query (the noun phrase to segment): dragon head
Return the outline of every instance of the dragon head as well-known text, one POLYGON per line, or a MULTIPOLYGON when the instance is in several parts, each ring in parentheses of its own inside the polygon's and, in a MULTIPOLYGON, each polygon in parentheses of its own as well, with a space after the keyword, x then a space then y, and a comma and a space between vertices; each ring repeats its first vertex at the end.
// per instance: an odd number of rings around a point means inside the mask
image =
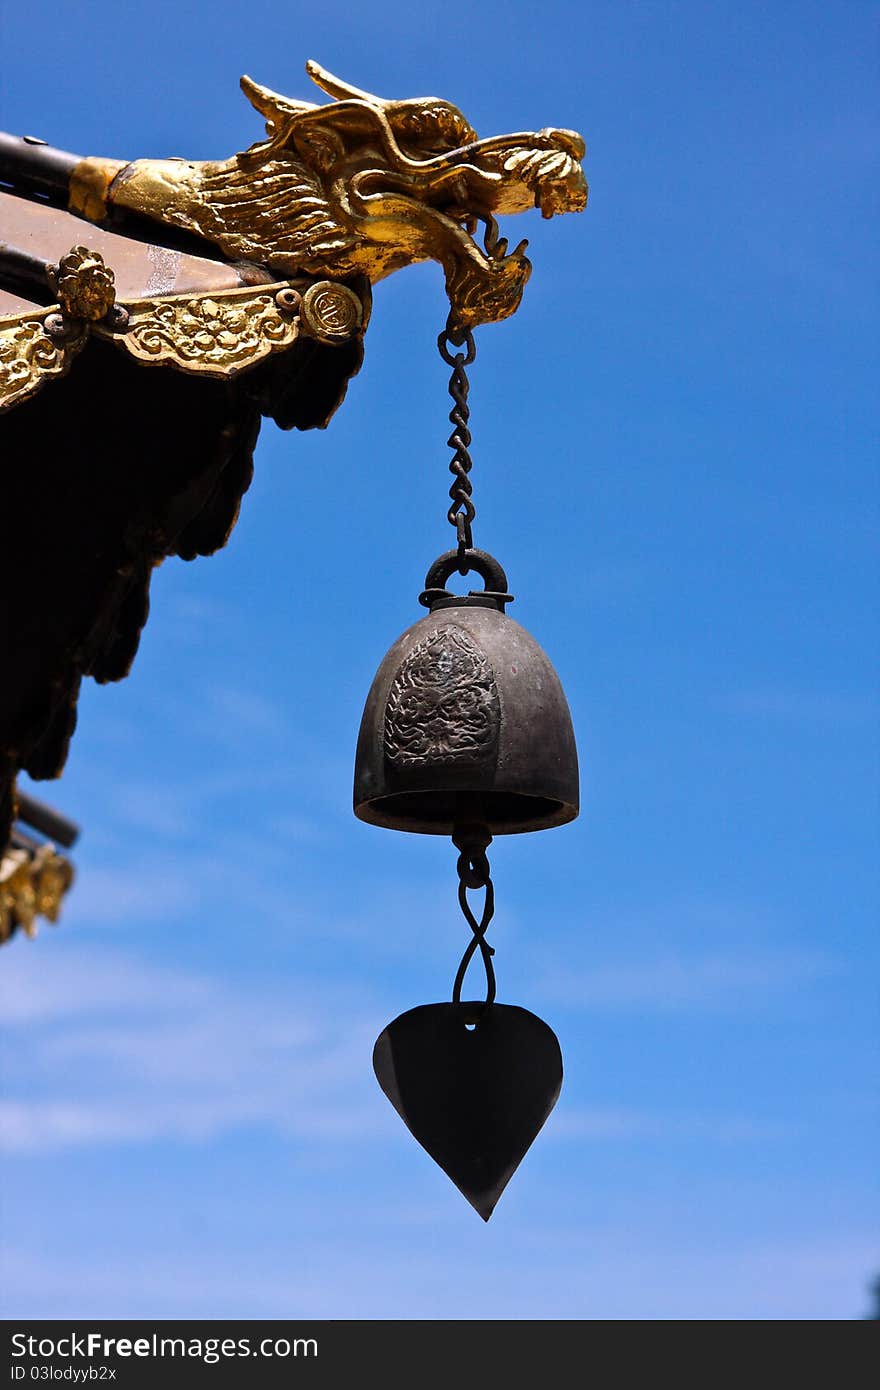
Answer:
POLYGON ((376 281, 407 264, 432 258, 442 264, 453 314, 464 328, 501 319, 515 312, 531 268, 522 242, 508 253, 507 240, 498 235, 495 216, 538 207, 545 217, 586 207, 587 187, 581 164, 585 144, 576 132, 554 129, 480 139, 459 109, 439 97, 386 101, 346 84, 310 60, 307 73, 334 101, 324 104, 288 99, 243 76, 241 88, 266 121, 266 139, 223 162, 141 159, 128 164, 87 159, 73 172, 71 206, 88 216, 101 217, 111 203, 214 241, 226 255, 258 262, 274 272, 341 278, 361 273, 376 281), (481 222, 486 230, 482 249, 474 237, 481 222), (93 203, 94 187, 103 188, 103 196, 93 203))
POLYGON ((531 268, 522 241, 508 254, 506 239, 498 237, 494 216, 538 207, 544 217, 585 208, 588 190, 581 163, 586 147, 577 132, 555 129, 480 139, 460 110, 448 101, 433 97, 387 101, 342 82, 311 60, 306 70, 319 87, 336 100, 326 106, 289 100, 243 77, 242 89, 267 122, 268 141, 248 152, 249 159, 274 161, 288 153, 318 174, 337 220, 358 238, 345 258, 375 281, 414 260, 435 259, 444 267, 450 301, 459 321, 467 327, 506 317, 515 311, 531 268), (483 250, 473 236, 480 221, 487 227, 483 250))

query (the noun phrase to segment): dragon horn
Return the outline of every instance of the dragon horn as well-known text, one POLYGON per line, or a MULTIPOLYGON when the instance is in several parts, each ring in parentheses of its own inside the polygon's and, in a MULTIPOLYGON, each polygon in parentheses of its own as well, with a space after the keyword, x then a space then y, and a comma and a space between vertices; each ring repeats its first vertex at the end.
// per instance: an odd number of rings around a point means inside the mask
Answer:
POLYGON ((378 108, 384 108, 391 104, 387 101, 342 81, 329 72, 314 60, 309 59, 306 64, 306 70, 311 79, 327 94, 337 99, 351 99, 358 100, 378 108))
POLYGON ((299 101, 285 97, 255 82, 248 75, 243 75, 240 80, 241 89, 256 110, 269 121, 277 122, 281 118, 291 118, 317 109, 314 103, 299 101))

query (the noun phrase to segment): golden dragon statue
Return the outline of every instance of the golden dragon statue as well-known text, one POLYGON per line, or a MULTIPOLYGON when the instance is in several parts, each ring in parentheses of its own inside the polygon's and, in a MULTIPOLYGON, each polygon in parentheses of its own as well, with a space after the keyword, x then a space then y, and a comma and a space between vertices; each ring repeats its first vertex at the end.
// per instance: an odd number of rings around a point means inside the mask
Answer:
POLYGON ((498 237, 494 217, 538 207, 545 218, 585 208, 588 189, 581 164, 585 143, 575 131, 554 128, 480 139, 457 106, 435 97, 388 101, 349 85, 310 60, 307 73, 335 101, 324 105, 284 97, 244 76, 240 83, 247 97, 266 120, 266 139, 223 161, 139 159, 129 163, 92 157, 79 162, 70 175, 70 209, 99 222, 114 208, 136 213, 210 241, 228 257, 255 262, 280 275, 308 274, 340 279, 361 272, 374 282, 410 263, 432 259, 442 265, 453 315, 464 328, 502 319, 515 312, 531 269, 523 241, 508 253, 506 239, 498 237), (481 220, 488 229, 484 250, 473 237, 481 220))

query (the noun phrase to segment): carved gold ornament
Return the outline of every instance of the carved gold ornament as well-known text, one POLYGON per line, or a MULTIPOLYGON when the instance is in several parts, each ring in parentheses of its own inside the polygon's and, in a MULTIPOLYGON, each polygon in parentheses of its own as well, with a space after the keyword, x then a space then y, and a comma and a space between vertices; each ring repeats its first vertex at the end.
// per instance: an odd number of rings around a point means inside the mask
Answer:
POLYGON ((35 937, 37 917, 43 917, 53 923, 58 921, 63 898, 73 882, 74 872, 71 863, 50 845, 44 845, 34 850, 11 848, 0 859, 0 944, 8 940, 16 928, 20 928, 30 937, 35 937))
POLYGON ((64 375, 85 341, 85 331, 64 324, 55 305, 43 311, 32 312, 7 322, 0 322, 0 410, 11 407, 34 393, 48 379, 64 375))
POLYGON ((310 335, 323 342, 335 345, 350 339, 359 331, 363 323, 363 308, 361 302, 355 294, 344 286, 330 281, 323 281, 311 285, 303 294, 300 310, 303 323, 310 335))
POLYGON ((62 258, 59 264, 50 275, 50 285, 57 296, 62 313, 73 318, 97 321, 105 318, 115 301, 114 273, 106 265, 101 255, 83 246, 75 246, 62 258))
POLYGON ((133 300, 117 305, 108 297, 114 278, 98 254, 76 247, 61 262, 54 277, 60 305, 0 322, 0 412, 34 393, 50 377, 64 374, 91 331, 144 363, 169 365, 184 371, 229 380, 270 354, 291 347, 301 334, 335 347, 364 331, 364 309, 359 297, 344 285, 326 280, 296 287, 288 282, 203 293, 133 300))
MULTIPOLYGON (((103 330, 101 336, 108 336, 141 362, 168 364, 209 376, 228 378, 255 364, 274 350, 291 346, 298 336, 299 327, 294 307, 287 307, 288 285, 278 285, 229 291, 208 296, 183 296, 126 303, 127 325, 121 331, 103 330)), ((294 295, 291 305, 298 305, 299 295, 294 295)))
POLYGON ((340 280, 363 272, 374 282, 410 263, 432 259, 442 264, 453 314, 465 328, 504 318, 515 311, 531 269, 522 241, 511 253, 494 229, 494 216, 538 207, 544 217, 585 208, 588 189, 581 164, 585 143, 575 131, 554 128, 480 140, 460 110, 442 99, 383 100, 338 80, 312 61, 307 64, 308 75, 335 100, 326 106, 287 98, 243 77, 243 92, 266 120, 267 139, 224 161, 138 160, 118 167, 101 159, 82 160, 71 176, 70 207, 98 221, 111 204, 213 241, 230 259, 244 258, 266 266, 281 278, 304 274, 340 280), (480 221, 489 229, 483 249, 474 238, 480 221))

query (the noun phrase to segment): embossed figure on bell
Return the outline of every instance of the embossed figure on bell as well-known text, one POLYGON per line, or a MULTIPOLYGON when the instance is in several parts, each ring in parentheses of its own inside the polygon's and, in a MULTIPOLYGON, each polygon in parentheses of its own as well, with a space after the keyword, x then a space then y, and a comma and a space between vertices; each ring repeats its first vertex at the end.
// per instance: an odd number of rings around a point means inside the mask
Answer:
POLYGON ((443 587, 460 560, 452 550, 429 570, 422 601, 431 611, 399 637, 382 662, 367 698, 357 748, 354 793, 354 813, 364 821, 389 828, 448 836, 463 822, 484 822, 492 835, 519 833, 565 824, 578 815, 579 793, 577 752, 568 706, 555 670, 536 640, 503 611, 511 599, 503 569, 485 552, 469 551, 467 564, 484 578, 485 590, 458 596, 443 587))
POLYGON ((500 705, 495 677, 487 660, 465 629, 446 621, 416 645, 399 668, 389 693, 385 714, 385 758, 398 769, 424 768, 442 762, 445 766, 476 767, 496 760, 500 723, 500 705))

